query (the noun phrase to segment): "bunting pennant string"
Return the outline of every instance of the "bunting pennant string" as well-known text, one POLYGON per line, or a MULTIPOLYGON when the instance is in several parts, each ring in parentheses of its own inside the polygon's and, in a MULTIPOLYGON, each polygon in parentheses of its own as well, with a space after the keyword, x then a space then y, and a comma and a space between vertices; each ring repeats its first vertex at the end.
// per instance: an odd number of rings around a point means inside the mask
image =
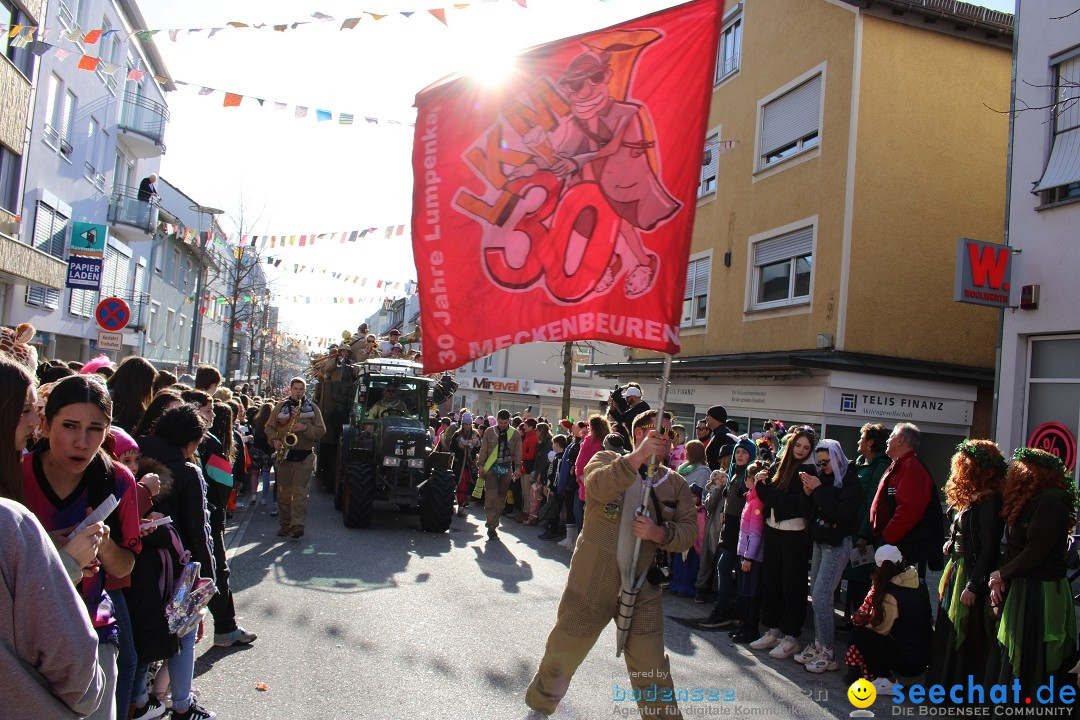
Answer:
MULTIPOLYGON (((127 36, 137 35, 145 41, 157 34, 167 33, 171 41, 176 42, 182 34, 206 33, 209 39, 224 31, 233 30, 267 30, 273 32, 295 31, 305 26, 336 22, 335 17, 317 10, 306 19, 283 23, 250 23, 239 21, 229 21, 220 26, 196 28, 133 28, 127 36)), ((85 30, 78 28, 69 30, 66 26, 26 26, 14 24, 0 25, 0 31, 9 32, 11 37, 26 27, 33 31, 49 32, 60 30, 64 39, 87 44, 96 44, 102 38, 120 31, 113 29, 96 28, 85 30)), ((355 29, 362 21, 375 22, 397 15, 407 20, 414 16, 423 17, 428 16, 419 9, 401 10, 383 14, 360 10, 357 16, 343 19, 338 31, 355 29)), ((470 10, 474 6, 509 1, 527 10, 527 0, 477 0, 470 3, 454 3, 444 8, 424 9, 444 26, 448 26, 446 10, 463 11, 470 10)))
POLYGON ((369 227, 357 230, 346 230, 338 232, 273 234, 268 233, 244 235, 240 238, 240 246, 257 247, 263 249, 306 248, 315 246, 317 242, 321 246, 331 243, 343 244, 349 242, 355 242, 368 237, 388 240, 394 237, 403 237, 409 225, 405 224, 377 227, 369 227))
MULTIPOLYGON (((109 75, 113 75, 123 68, 119 65, 103 61, 94 56, 74 53, 63 48, 39 40, 31 41, 27 39, 23 44, 29 46, 33 54, 40 57, 50 50, 54 51, 58 60, 62 61, 70 57, 77 57, 77 67, 82 70, 102 72, 109 75)), ((155 75, 154 79, 163 85, 171 82, 177 86, 196 88, 199 96, 209 96, 219 92, 223 94, 223 107, 239 107, 245 99, 254 100, 262 109, 285 110, 290 104, 278 101, 272 101, 272 108, 267 108, 267 99, 256 97, 186 81, 155 75)), ((323 109, 315 109, 314 116, 318 123, 326 123, 336 118, 338 125, 354 126, 356 114, 323 109)), ((375 116, 361 115, 369 126, 382 124, 413 127, 414 123, 411 119, 399 118, 380 118, 375 116)), ((148 73, 142 70, 130 69, 125 77, 128 81, 140 82, 148 73)), ((294 118, 301 119, 308 117, 310 108, 306 106, 294 105, 294 118)), ((20 33, 19 38, 29 37, 20 33)))
POLYGON ((283 263, 283 259, 271 256, 266 256, 265 261, 267 265, 295 274, 318 274, 325 278, 337 280, 362 287, 371 287, 379 289, 401 291, 407 296, 414 294, 417 284, 415 280, 402 281, 392 279, 388 280, 331 270, 324 268, 297 263, 283 263))

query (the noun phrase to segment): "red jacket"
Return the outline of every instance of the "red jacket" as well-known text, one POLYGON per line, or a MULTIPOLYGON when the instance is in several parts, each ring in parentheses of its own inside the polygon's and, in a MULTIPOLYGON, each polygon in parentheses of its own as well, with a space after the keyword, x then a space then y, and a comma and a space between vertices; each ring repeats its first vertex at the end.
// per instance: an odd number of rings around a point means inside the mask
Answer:
POLYGON ((871 527, 876 537, 881 537, 889 544, 898 545, 921 520, 931 499, 932 479, 914 452, 910 452, 893 461, 882 477, 870 510, 871 527), (895 509, 890 513, 890 504, 885 495, 891 496, 895 501, 895 509))
POLYGON ((534 463, 536 459, 538 439, 536 430, 523 430, 521 436, 522 445, 521 446, 521 458, 526 467, 526 472, 532 472, 534 463))

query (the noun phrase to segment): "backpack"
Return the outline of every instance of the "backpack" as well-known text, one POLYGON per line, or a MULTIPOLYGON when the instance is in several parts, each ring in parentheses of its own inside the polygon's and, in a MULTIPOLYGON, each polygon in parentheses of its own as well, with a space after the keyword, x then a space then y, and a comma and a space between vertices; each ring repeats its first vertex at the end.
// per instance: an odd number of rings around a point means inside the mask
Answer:
MULTIPOLYGON (((921 459, 916 457, 929 477, 931 485, 931 495, 921 519, 912 529, 905 541, 897 544, 906 561, 914 564, 920 560, 925 560, 929 569, 936 572, 943 571, 945 564, 943 546, 946 533, 946 518, 941 506, 937 485, 930 470, 921 459)), ((885 499, 890 505, 890 512, 895 512, 896 504, 894 497, 885 492, 885 499)))

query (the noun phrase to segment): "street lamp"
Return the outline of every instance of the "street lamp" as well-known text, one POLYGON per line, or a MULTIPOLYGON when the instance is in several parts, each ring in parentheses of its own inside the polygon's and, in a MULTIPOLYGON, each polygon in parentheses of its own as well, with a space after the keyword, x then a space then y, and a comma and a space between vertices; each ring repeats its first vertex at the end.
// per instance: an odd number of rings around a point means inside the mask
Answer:
POLYGON ((207 246, 211 240, 216 217, 224 213, 224 210, 196 204, 192 204, 188 207, 199 214, 199 229, 200 245, 199 268, 195 297, 195 307, 193 315, 188 361, 189 370, 194 373, 196 345, 202 328, 201 302, 204 290, 205 274, 205 260, 207 246), (211 217, 210 228, 204 240, 202 236, 203 216, 207 215, 211 217))

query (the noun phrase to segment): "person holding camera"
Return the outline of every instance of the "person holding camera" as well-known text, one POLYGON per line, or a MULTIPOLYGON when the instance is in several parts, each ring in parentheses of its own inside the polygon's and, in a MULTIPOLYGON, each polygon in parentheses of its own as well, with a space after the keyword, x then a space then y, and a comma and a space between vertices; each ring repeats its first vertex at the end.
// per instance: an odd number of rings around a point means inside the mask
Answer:
MULTIPOLYGON (((684 478, 662 464, 658 465, 645 514, 638 514, 651 457, 661 464, 670 451, 670 414, 664 413, 663 428, 658 432, 656 410, 639 414, 633 425, 634 450, 627 455, 605 450, 598 452, 586 466, 584 476, 586 497, 584 525, 572 559, 555 626, 549 634, 543 658, 524 698, 528 707, 550 716, 561 702, 579 665, 619 610, 622 566, 629 567, 636 539, 642 540, 635 577, 648 570, 658 549, 678 554, 693 546, 699 534, 695 500, 684 478)), ((664 644, 661 586, 645 582, 638 593, 624 655, 631 683, 642 717, 680 718, 664 644)))
POLYGON ((624 386, 617 386, 610 396, 608 402, 608 415, 615 427, 613 428, 627 439, 631 439, 631 430, 635 418, 641 414, 650 410, 648 403, 643 399, 640 385, 635 382, 631 382, 624 386))

